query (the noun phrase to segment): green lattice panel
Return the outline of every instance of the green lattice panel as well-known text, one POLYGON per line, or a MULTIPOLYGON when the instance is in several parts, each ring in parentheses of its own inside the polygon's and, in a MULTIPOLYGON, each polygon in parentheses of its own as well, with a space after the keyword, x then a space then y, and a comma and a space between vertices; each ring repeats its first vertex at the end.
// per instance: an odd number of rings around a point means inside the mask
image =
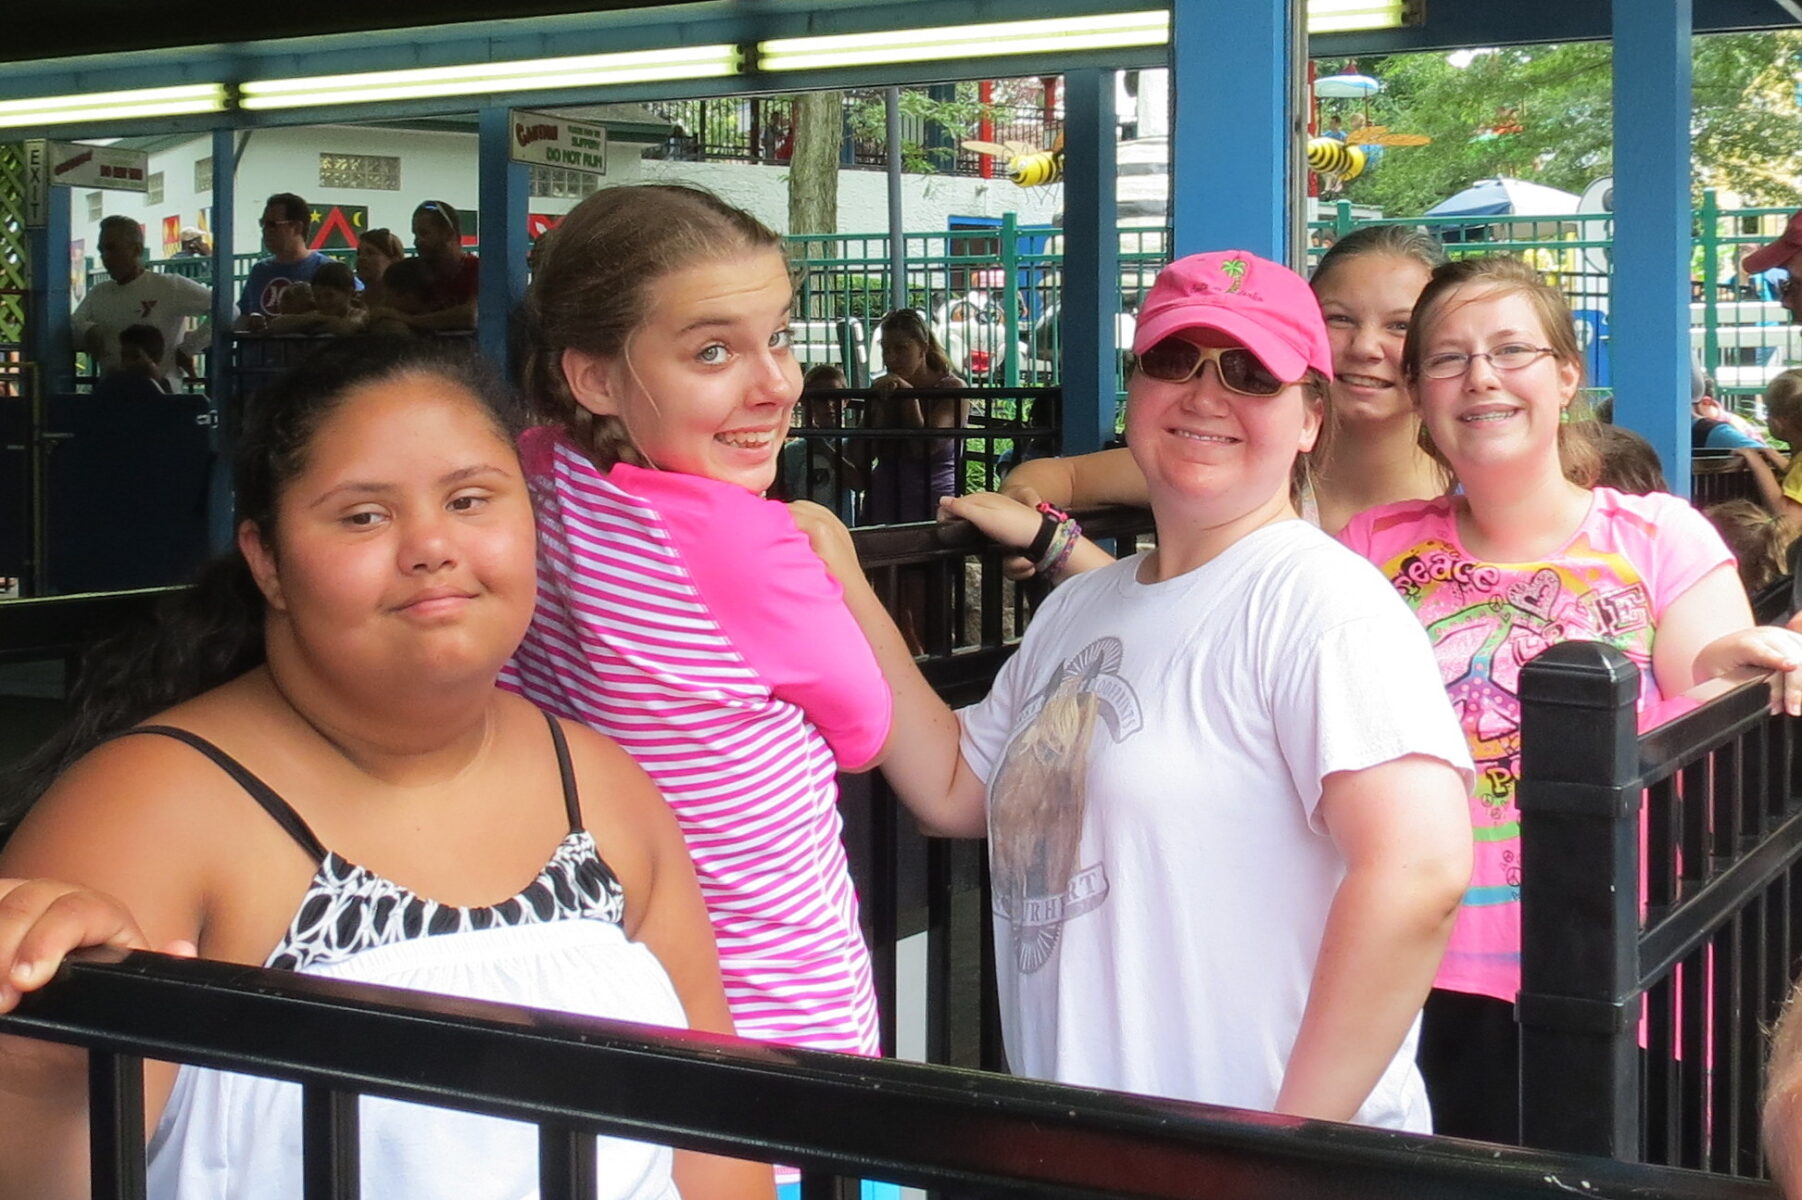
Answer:
POLYGON ((15 143, 0 143, 0 343, 19 343, 23 336, 24 291, 27 285, 26 247, 23 222, 23 158, 20 146, 15 143))

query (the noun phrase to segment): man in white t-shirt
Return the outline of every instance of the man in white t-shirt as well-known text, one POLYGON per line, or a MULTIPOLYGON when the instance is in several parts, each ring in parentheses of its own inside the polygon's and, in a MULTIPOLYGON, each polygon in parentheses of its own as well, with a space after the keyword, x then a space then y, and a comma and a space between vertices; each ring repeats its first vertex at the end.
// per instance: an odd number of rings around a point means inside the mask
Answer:
POLYGON ((71 332, 75 347, 93 357, 102 372, 118 369, 120 356, 119 333, 134 325, 153 325, 162 335, 165 349, 159 369, 171 392, 180 390, 182 376, 177 366, 177 352, 202 350, 210 340, 208 321, 212 308, 212 290, 188 278, 147 271, 143 266, 144 238, 142 227, 130 217, 115 214, 100 221, 99 247, 102 263, 110 278, 92 287, 71 316, 71 332))

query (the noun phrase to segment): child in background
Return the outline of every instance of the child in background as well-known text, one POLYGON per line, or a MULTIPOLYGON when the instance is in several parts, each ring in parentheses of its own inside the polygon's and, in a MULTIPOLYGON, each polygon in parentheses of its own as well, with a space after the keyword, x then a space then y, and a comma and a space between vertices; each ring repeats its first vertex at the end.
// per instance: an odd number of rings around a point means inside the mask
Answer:
POLYGON ((298 281, 291 284, 282 291, 278 302, 280 315, 295 316, 313 313, 317 309, 311 285, 305 281, 298 281))
POLYGON ((1770 510, 1794 525, 1802 522, 1802 455, 1794 452, 1802 442, 1802 369, 1791 369, 1778 374, 1768 383, 1764 399, 1770 434, 1790 447, 1791 457, 1786 457, 1772 449, 1743 449, 1739 451, 1753 477, 1761 498, 1770 510), (1780 483, 1777 472, 1784 473, 1780 483))
POLYGON ((365 321, 365 328, 368 333, 396 336, 412 336, 415 331, 405 318, 427 312, 433 281, 430 269, 417 258, 404 258, 389 267, 383 277, 384 304, 380 307, 369 307, 365 321))
POLYGON ((1735 499, 1709 506, 1704 514, 1716 527, 1737 561, 1739 574, 1749 596, 1754 596, 1788 573, 1787 556, 1796 531, 1785 519, 1751 500, 1735 499))
POLYGON ((308 284, 291 285, 289 292, 299 287, 308 287, 313 309, 290 314, 287 309, 288 293, 283 294, 283 313, 270 321, 268 328, 270 333, 347 334, 361 332, 363 321, 361 312, 352 308, 356 291, 356 280, 351 268, 342 262, 333 261, 322 265, 308 284))
MULTIPOLYGON (((854 523, 858 496, 864 484, 863 474, 845 454, 843 438, 831 442, 819 437, 793 437, 783 447, 780 475, 783 493, 788 500, 809 500, 833 511, 847 525, 854 523)), ((802 424, 806 429, 844 429, 843 401, 836 396, 818 394, 823 391, 842 391, 848 386, 843 370, 833 363, 811 367, 803 379, 802 424)))
POLYGON ((136 324, 123 329, 119 335, 120 357, 118 371, 124 374, 142 377, 153 382, 159 391, 168 392, 168 386, 161 369, 166 343, 161 331, 149 324, 136 324))
POLYGON ((1668 492, 1669 488, 1660 459, 1654 447, 1642 436, 1623 427, 1608 424, 1598 426, 1596 434, 1601 455, 1601 464, 1597 483, 1627 494, 1642 495, 1654 492, 1668 492))

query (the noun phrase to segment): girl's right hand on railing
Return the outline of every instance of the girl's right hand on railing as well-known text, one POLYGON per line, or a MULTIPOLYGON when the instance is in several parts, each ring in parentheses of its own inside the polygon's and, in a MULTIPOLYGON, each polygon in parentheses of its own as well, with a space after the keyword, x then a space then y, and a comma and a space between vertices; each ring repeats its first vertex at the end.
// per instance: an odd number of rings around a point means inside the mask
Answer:
MULTIPOLYGON (((65 955, 84 947, 110 946, 125 950, 152 949, 131 914, 114 898, 77 885, 51 880, 0 879, 0 1014, 15 1008, 21 994, 41 987, 54 976, 65 955)), ((191 957, 197 953, 193 942, 179 941, 160 948, 161 952, 191 957)))
MULTIPOLYGON (((1031 546, 1044 522, 1040 512, 1034 507, 1002 493, 978 492, 960 496, 948 496, 940 498, 940 520, 965 519, 996 543, 1016 551, 1024 551, 1031 546)), ((1026 579, 1033 575, 1033 562, 1021 554, 1013 554, 1003 560, 1003 572, 1011 579, 1026 579)))

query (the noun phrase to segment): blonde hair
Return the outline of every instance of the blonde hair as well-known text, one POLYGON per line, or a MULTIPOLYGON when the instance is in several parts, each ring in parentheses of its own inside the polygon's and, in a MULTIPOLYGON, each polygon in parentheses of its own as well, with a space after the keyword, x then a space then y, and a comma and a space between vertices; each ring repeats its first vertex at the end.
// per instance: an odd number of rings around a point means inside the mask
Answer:
POLYGON ((1802 1193, 1802 1175, 1798 1175, 1799 1164, 1795 1161, 1798 1125, 1802 1123, 1802 1002, 1798 1002, 1799 985, 1788 996, 1771 1035, 1762 1106, 1761 1130, 1763 1146, 1773 1180, 1791 1200, 1802 1193))
POLYGON ((1794 532, 1786 520, 1758 503, 1743 498, 1716 503, 1705 510, 1705 516, 1714 524, 1737 561, 1739 574, 1748 595, 1760 591, 1783 576, 1787 571, 1786 556, 1794 532))
MULTIPOLYGON (((1455 260, 1436 267, 1413 309, 1402 351, 1404 373, 1409 382, 1416 385, 1428 330, 1444 315, 1454 292, 1463 287, 1483 287, 1501 295, 1521 295, 1535 311, 1555 360, 1576 370, 1578 388, 1582 389, 1586 377, 1585 364, 1567 301, 1561 292, 1545 283, 1534 268, 1514 256, 1496 255, 1455 260)), ((1558 430, 1557 445, 1563 476, 1582 487, 1594 487, 1603 466, 1599 426, 1587 406, 1573 402, 1558 430)), ((1420 446, 1454 477, 1453 467, 1431 440, 1423 422, 1420 446)))
POLYGON ((1790 369, 1782 372, 1771 379, 1767 385, 1764 397, 1767 416, 1780 419, 1793 428, 1798 424, 1802 424, 1802 369, 1790 369))
POLYGON ((563 351, 574 349, 607 359, 625 356, 631 336, 648 316, 652 287, 664 277, 687 267, 764 250, 783 253, 783 239, 756 218, 699 188, 674 183, 610 187, 586 198, 539 241, 535 272, 522 308, 529 341, 522 368, 522 390, 536 418, 563 427, 603 469, 621 461, 646 466, 620 417, 592 413, 575 399, 562 368, 563 351))

